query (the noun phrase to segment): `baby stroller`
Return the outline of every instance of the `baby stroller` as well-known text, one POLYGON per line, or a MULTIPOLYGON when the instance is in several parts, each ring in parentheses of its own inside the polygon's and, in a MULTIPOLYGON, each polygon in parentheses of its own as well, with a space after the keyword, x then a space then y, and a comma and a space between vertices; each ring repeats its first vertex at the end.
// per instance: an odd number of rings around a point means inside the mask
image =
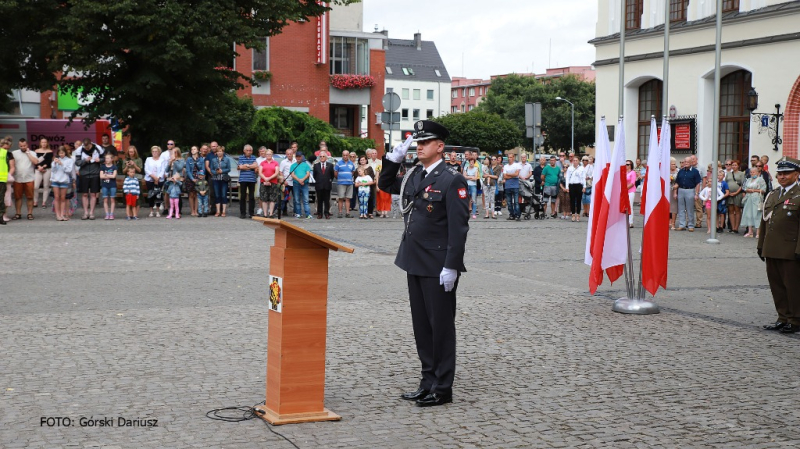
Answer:
MULTIPOLYGON (((520 186, 519 189, 520 213, 524 219, 528 220, 531 218, 531 214, 533 210, 534 188, 534 183, 530 181, 520 179, 519 182, 520 186)), ((538 203, 541 204, 541 198, 538 203)))
POLYGON ((534 219, 545 219, 546 217, 542 194, 541 189, 534 189, 534 193, 531 200, 531 208, 534 215, 534 219))

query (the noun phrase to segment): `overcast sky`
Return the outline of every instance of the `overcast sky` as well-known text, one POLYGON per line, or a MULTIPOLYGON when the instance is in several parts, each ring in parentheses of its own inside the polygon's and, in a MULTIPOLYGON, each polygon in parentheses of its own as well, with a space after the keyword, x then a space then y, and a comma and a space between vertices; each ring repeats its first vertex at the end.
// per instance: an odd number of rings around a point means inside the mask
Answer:
POLYGON ((488 79, 490 75, 527 72, 542 73, 548 68, 583 65, 590 65, 594 60, 594 47, 586 42, 594 37, 598 8, 596 0, 493 0, 362 0, 364 5, 364 31, 373 32, 376 23, 380 29, 388 29, 390 38, 413 39, 414 32, 421 32, 423 40, 434 42, 451 76, 488 79))

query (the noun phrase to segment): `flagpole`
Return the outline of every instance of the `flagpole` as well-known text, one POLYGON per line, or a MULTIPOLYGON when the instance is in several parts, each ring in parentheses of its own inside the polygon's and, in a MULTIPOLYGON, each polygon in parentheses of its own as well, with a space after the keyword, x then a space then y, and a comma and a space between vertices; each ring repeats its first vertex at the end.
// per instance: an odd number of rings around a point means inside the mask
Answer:
POLYGON ((713 178, 711 189, 711 238, 707 239, 705 243, 714 244, 719 244, 720 242, 717 238, 717 204, 718 172, 719 168, 718 163, 719 153, 718 155, 720 102, 721 41, 722 27, 722 0, 716 0, 716 31, 715 54, 714 95, 714 105, 712 135, 712 167, 714 167, 712 173, 713 178))

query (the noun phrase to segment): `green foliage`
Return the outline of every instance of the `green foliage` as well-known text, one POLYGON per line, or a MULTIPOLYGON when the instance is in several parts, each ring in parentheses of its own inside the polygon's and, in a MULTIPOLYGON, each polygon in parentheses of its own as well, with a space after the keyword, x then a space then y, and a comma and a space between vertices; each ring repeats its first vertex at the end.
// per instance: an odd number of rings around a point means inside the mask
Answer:
POLYGON ((497 78, 493 81, 486 98, 476 110, 498 114, 514 123, 517 128, 524 147, 531 148, 532 140, 525 137, 524 106, 526 102, 538 102, 542 104, 542 128, 546 135, 544 146, 549 149, 569 149, 571 141, 571 107, 567 102, 554 100, 558 97, 565 98, 575 104, 575 144, 576 150, 580 147, 593 144, 595 139, 595 83, 585 82, 576 76, 569 75, 544 82, 531 77, 512 75, 504 78, 497 78))
POLYGON ((446 144, 477 147, 484 151, 493 152, 509 150, 519 145, 520 141, 519 131, 514 123, 496 114, 474 110, 469 112, 450 114, 433 119, 447 128, 451 132, 446 144))
MULTIPOLYGON (((0 17, 10 17, 0 29, 0 87, 48 89, 55 85, 68 92, 94 92, 93 100, 74 114, 86 114, 86 123, 108 116, 116 118, 138 141, 150 144, 174 137, 176 133, 201 131, 214 136, 227 132, 217 118, 229 112, 223 109, 231 102, 225 96, 252 80, 229 68, 236 55, 233 42, 249 48, 264 48, 264 36, 276 35, 289 23, 321 15, 330 8, 314 1, 273 0, 121 0, 110 2, 103 0, 82 0, 76 3, 59 0, 0 0, 0 17), (66 74, 58 81, 53 74, 66 74)), ((335 0, 333 4, 347 4, 355 0, 335 0)))
POLYGON ((276 149, 278 143, 296 141, 300 150, 307 153, 318 150, 320 141, 325 141, 331 154, 335 156, 340 156, 343 150, 364 152, 367 148, 374 148, 374 140, 355 137, 340 137, 338 132, 328 123, 306 113, 294 111, 278 107, 268 107, 257 111, 244 140, 255 147, 263 145, 276 149))

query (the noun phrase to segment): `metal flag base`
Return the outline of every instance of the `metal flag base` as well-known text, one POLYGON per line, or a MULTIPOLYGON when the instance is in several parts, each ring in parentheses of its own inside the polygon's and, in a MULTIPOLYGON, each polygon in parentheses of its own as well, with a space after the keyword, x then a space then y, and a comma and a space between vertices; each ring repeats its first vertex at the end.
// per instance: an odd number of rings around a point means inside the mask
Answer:
MULTIPOLYGON (((619 313, 645 315, 660 313, 658 305, 645 299, 645 290, 642 283, 642 264, 640 263, 639 279, 638 288, 635 288, 635 282, 633 270, 633 256, 631 246, 630 227, 626 226, 627 233, 628 253, 627 261, 624 267, 624 271, 626 283, 627 296, 617 299, 614 303, 612 310, 619 313)), ((627 224, 630 212, 626 213, 626 222, 627 224)))
POLYGON ((613 305, 612 310, 619 313, 644 315, 655 314, 659 313, 659 306, 653 302, 642 299, 630 299, 626 297, 623 297, 616 300, 613 305))
POLYGON ((715 238, 710 238, 706 240, 706 243, 711 244, 720 244, 720 240, 719 240, 715 238))

